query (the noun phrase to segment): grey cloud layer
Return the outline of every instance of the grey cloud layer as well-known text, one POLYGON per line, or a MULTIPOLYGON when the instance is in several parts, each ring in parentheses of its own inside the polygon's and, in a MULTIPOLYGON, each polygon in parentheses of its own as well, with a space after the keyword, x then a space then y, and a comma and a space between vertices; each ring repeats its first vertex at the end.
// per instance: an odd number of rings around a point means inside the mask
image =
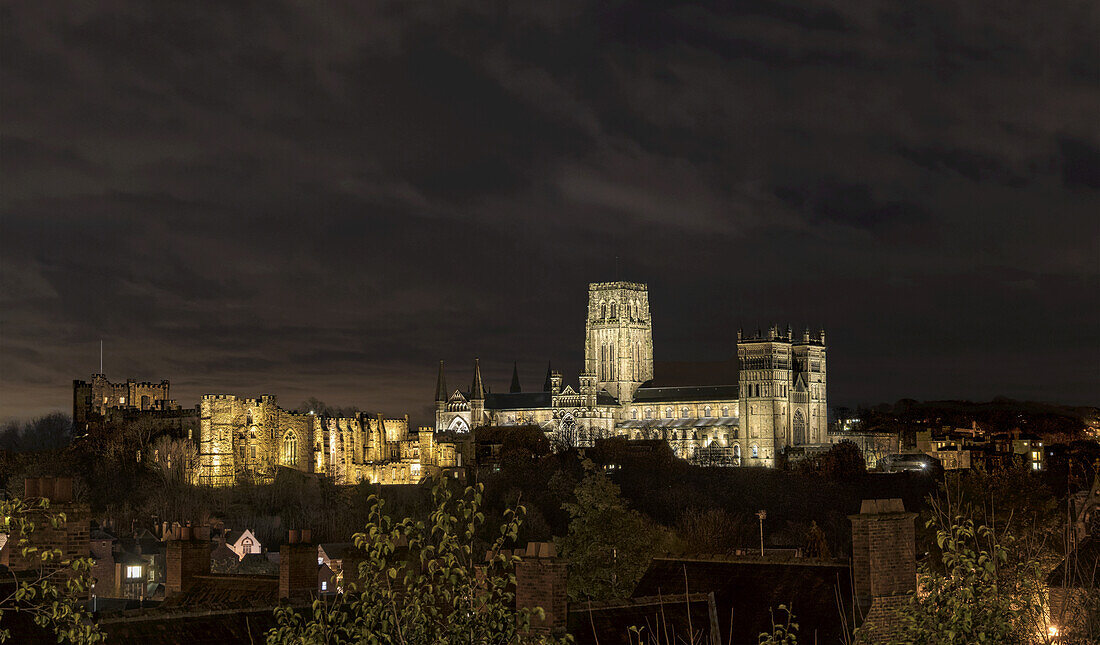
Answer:
POLYGON ((171 378, 187 402, 203 391, 269 392, 422 415, 434 381, 434 359, 448 357, 461 384, 476 353, 502 386, 518 358, 525 384, 538 385, 548 357, 571 372, 579 368, 585 281, 619 275, 651 283, 659 359, 701 358, 730 352, 734 329, 777 321, 828 325, 833 349, 831 395, 839 403, 913 397, 1012 395, 1088 402, 1100 385, 1097 317, 1100 169, 1098 10, 1093 3, 924 2, 907 6, 825 1, 663 5, 624 3, 346 3, 242 2, 198 10, 182 3, 26 4, 1 8, 1 92, 0 417, 67 407, 69 381, 95 369, 98 338, 107 339, 111 377, 171 378))

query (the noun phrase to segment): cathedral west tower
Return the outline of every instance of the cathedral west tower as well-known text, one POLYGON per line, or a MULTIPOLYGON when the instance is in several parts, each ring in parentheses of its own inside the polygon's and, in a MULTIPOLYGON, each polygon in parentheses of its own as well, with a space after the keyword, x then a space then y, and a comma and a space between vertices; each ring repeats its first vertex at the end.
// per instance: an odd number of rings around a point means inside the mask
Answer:
POLYGON ((589 284, 588 314, 586 320, 585 373, 595 376, 597 389, 605 389, 622 402, 630 401, 639 385, 653 378, 653 358, 652 331, 646 284, 627 282, 603 282, 589 284))

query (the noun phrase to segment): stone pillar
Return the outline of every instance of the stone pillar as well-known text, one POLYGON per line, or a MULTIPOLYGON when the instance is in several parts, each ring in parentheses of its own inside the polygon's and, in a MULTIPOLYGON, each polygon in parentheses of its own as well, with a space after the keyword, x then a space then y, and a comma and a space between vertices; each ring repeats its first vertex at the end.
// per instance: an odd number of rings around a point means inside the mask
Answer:
POLYGON ((852 556, 853 590, 859 607, 868 608, 864 622, 865 635, 860 640, 865 643, 884 643, 896 636, 899 625, 897 618, 899 609, 908 602, 910 592, 916 590, 916 564, 914 519, 917 513, 906 512, 901 499, 863 499, 860 514, 848 516, 853 525, 853 552, 852 556))
POLYGON ((307 529, 302 531, 294 530, 289 531, 288 541, 280 547, 280 566, 279 587, 281 599, 300 600, 307 600, 315 596, 318 588, 318 549, 311 539, 311 531, 307 529))
POLYGON ((544 619, 532 617, 531 628, 534 633, 563 633, 567 625, 568 611, 566 591, 568 565, 565 560, 558 558, 553 543, 529 543, 521 561, 516 566, 516 609, 541 607, 545 613, 544 619))

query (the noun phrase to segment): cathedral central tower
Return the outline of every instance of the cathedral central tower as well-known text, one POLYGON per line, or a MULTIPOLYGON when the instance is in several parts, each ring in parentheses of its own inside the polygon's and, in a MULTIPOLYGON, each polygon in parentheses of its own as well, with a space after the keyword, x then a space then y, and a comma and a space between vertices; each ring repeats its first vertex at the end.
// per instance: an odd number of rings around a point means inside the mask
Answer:
POLYGON ((588 314, 586 320, 585 372, 596 377, 597 389, 605 389, 622 401, 629 401, 640 384, 653 379, 653 362, 652 329, 646 284, 627 282, 605 282, 589 284, 588 314))

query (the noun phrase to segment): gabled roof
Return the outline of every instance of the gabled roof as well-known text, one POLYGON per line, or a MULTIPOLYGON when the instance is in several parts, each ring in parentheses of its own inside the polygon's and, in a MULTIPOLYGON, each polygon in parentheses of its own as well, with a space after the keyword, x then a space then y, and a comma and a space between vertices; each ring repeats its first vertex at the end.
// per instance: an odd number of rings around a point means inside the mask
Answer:
POLYGON ((673 634, 684 642, 707 643, 717 642, 708 633, 717 617, 708 594, 692 594, 686 597, 682 594, 678 596, 666 595, 600 602, 570 602, 567 623, 568 631, 579 645, 629 645, 640 641, 648 643, 654 637, 662 642, 664 635, 673 634), (644 630, 640 638, 631 634, 631 627, 644 630))
POLYGON ((708 385, 706 386, 667 387, 642 387, 636 390, 633 399, 635 403, 668 403, 684 401, 733 400, 738 400, 738 385, 708 385))
MULTIPOLYGON (((771 611, 784 604, 792 608, 800 625, 813 625, 819 643, 840 642, 843 629, 837 604, 838 597, 849 603, 851 597, 850 568, 846 563, 806 561, 779 562, 751 559, 681 559, 655 558, 637 586, 633 596, 684 595, 685 587, 693 594, 714 593, 721 627, 720 643, 757 644, 759 634, 771 629, 771 611), (729 619, 732 611, 733 628, 730 634, 729 619)), ((851 615, 849 606, 844 615, 851 615)))
POLYGON ((526 409, 548 408, 552 406, 551 392, 521 392, 519 393, 494 393, 486 395, 485 408, 493 410, 526 409))
POLYGON ((1097 589, 1100 585, 1100 539, 1089 536, 1083 539, 1073 551, 1060 563, 1052 570, 1047 579, 1048 586, 1088 589, 1097 589))

